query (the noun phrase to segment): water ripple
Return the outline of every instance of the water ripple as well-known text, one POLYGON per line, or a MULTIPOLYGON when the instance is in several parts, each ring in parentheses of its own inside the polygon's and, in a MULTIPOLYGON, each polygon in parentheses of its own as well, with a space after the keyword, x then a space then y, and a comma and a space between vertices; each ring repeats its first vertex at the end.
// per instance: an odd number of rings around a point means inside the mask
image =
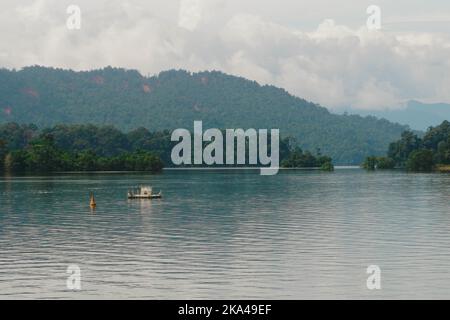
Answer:
POLYGON ((450 298, 450 280, 447 275, 450 267, 450 215, 447 208, 450 195, 450 176, 435 174, 406 174, 401 172, 369 173, 359 170, 339 170, 332 174, 303 171, 282 172, 274 177, 263 177, 251 172, 169 172, 162 175, 120 174, 72 174, 32 177, 11 177, 0 179, 0 298, 77 299, 81 298, 180 299, 222 298, 226 299, 375 298, 450 298), (164 199, 155 201, 127 201, 124 197, 128 188, 140 184, 150 184, 164 192, 164 199), (372 264, 379 265, 382 270, 382 290, 375 292, 366 289, 366 267, 372 264), (71 264, 80 265, 82 275, 82 291, 74 292, 66 288, 67 268, 71 264), (89 191, 95 191, 98 206, 93 212, 87 205, 89 191))

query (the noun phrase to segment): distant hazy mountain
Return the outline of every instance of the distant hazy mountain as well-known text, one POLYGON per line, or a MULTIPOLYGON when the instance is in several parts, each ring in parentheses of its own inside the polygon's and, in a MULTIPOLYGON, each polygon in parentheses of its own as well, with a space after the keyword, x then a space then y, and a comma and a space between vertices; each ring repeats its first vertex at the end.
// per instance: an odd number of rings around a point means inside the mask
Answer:
POLYGON ((40 127, 51 126, 60 123, 75 123, 110 124, 127 131, 141 126, 153 130, 184 128, 193 129, 193 120, 202 120, 205 128, 280 128, 282 136, 293 135, 304 149, 315 151, 320 148, 322 153, 332 156, 336 163, 359 164, 366 155, 384 155, 389 143, 397 139, 406 127, 373 117, 364 118, 356 115, 337 115, 320 106, 288 94, 285 90, 271 86, 261 86, 255 82, 217 72, 190 73, 185 71, 167 71, 152 77, 144 77, 136 71, 111 68, 86 72, 81 72, 39 67, 29 67, 19 71, 0 70, 0 122, 34 123, 40 127))
POLYGON ((428 127, 440 125, 445 120, 450 120, 450 104, 446 104, 442 103, 438 104, 426 104, 416 101, 410 101, 406 108, 397 110, 375 111, 349 111, 352 113, 363 115, 372 115, 380 118, 384 118, 390 121, 405 125, 409 125, 412 129, 425 131, 428 127))

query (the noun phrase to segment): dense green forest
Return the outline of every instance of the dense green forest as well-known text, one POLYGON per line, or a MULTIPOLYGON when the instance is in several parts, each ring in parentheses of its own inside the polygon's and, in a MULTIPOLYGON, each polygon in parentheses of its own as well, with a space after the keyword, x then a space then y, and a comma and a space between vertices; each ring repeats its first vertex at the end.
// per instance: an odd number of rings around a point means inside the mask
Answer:
POLYGON ((113 128, 98 128, 91 126, 79 127, 57 127, 39 132, 36 126, 19 125, 14 123, 0 126, 0 169, 7 171, 47 172, 62 171, 149 171, 157 172, 162 170, 163 162, 157 153, 137 148, 133 150, 123 148, 122 141, 118 143, 114 139, 120 136, 113 128))
POLYGON ((281 148, 287 148, 288 152, 281 152, 280 156, 281 160, 281 167, 286 168, 320 168, 325 171, 334 171, 334 166, 333 166, 331 157, 321 155, 320 150, 318 150, 317 155, 313 155, 312 153, 308 151, 304 152, 300 147, 291 145, 289 148, 290 143, 285 138, 281 143, 281 148))
MULTIPOLYGON (((160 171, 165 166, 171 166, 171 151, 176 142, 171 142, 171 135, 169 131, 151 132, 145 128, 141 128, 125 133, 112 126, 78 125, 58 125, 40 130, 36 125, 20 125, 16 123, 0 124, 0 169, 8 171, 139 171, 160 171)), ((293 138, 287 137, 280 140, 280 158, 282 166, 291 168, 302 167, 319 167, 323 170, 333 171, 332 158, 322 155, 319 150, 316 155, 300 149, 293 138)))
POLYGON ((411 171, 423 171, 425 172, 435 170, 448 171, 450 163, 450 122, 444 121, 441 125, 434 127, 430 127, 422 138, 410 131, 403 132, 400 139, 390 144, 386 157, 368 157, 363 164, 363 167, 370 169, 387 169, 395 167, 405 168, 411 171))
POLYGON ((383 155, 389 142, 399 138, 406 127, 373 117, 362 117, 355 115, 337 115, 318 105, 293 96, 282 89, 271 86, 262 86, 255 82, 215 71, 209 72, 191 73, 184 71, 165 71, 156 76, 144 77, 136 71, 112 68, 82 72, 40 67, 28 67, 18 71, 0 69, 0 123, 16 122, 21 124, 34 123, 41 127, 49 127, 59 124, 78 124, 113 125, 122 130, 129 131, 141 127, 149 128, 152 132, 182 128, 192 129, 194 120, 202 120, 205 128, 247 128, 264 129, 279 128, 282 135, 295 137, 303 150, 321 149, 323 153, 329 155, 339 164, 359 164, 367 154, 383 155))

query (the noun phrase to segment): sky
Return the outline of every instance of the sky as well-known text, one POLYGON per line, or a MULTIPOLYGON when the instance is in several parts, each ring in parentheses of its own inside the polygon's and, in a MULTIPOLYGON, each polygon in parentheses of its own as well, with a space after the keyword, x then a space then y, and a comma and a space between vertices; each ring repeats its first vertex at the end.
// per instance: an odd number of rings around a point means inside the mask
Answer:
POLYGON ((378 110, 404 108, 408 100, 416 100, 431 103, 450 103, 450 0, 380 0, 376 1, 356 0, 275 0, 33 0, 0 1, 0 67, 12 69, 32 65, 39 65, 84 70, 109 66, 137 69, 144 75, 153 75, 168 69, 185 69, 191 71, 216 70, 284 88, 292 94, 320 104, 336 111, 348 109, 378 110), (366 10, 371 4, 380 7, 380 30, 369 30, 366 23, 370 15, 366 10), (80 9, 80 29, 69 29, 66 21, 75 17, 66 10, 72 4, 80 9))

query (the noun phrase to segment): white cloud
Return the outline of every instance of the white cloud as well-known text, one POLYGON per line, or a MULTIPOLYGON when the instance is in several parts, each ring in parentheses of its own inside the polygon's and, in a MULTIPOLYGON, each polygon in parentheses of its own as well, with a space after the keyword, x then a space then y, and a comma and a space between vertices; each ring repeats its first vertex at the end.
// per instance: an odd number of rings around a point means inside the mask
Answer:
POLYGON ((179 12, 179 18, 178 25, 191 31, 195 30, 195 29, 200 22, 202 18, 202 5, 201 0, 181 0, 179 12))
MULTIPOLYGON (((285 88, 294 94, 334 109, 349 107, 364 109, 379 109, 400 107, 406 100, 414 99, 429 102, 450 102, 450 37, 448 33, 426 32, 394 32, 390 29, 378 32, 369 32, 365 26, 366 17, 365 6, 361 7, 360 27, 324 18, 329 17, 330 7, 326 7, 327 0, 319 0, 311 14, 319 17, 323 12, 323 19, 317 20, 316 28, 305 28, 282 21, 293 21, 289 12, 280 13, 271 2, 250 0, 243 5, 236 0, 182 0, 178 1, 152 0, 121 1, 117 0, 76 1, 82 12, 82 29, 78 31, 69 30, 65 27, 66 7, 74 1, 62 0, 47 0, 8 2, 0 0, 0 30, 2 37, 0 44, 0 67, 18 68, 36 64, 77 69, 99 68, 108 65, 137 69, 144 74, 154 74, 166 69, 183 68, 195 71, 209 69, 216 69, 285 88)), ((304 11, 308 7, 302 2, 295 2, 304 11)), ((336 8, 336 15, 342 18, 343 10, 336 8)), ((349 9, 354 0, 348 0, 345 8, 349 9)), ((291 1, 287 7, 291 12, 295 5, 291 1)), ((311 15, 303 11, 299 18, 311 15)))
POLYGON ((19 17, 20 18, 24 20, 37 20, 42 18, 42 16, 46 14, 45 7, 45 0, 37 0, 35 1, 29 5, 19 5, 16 9, 16 11, 19 17))

